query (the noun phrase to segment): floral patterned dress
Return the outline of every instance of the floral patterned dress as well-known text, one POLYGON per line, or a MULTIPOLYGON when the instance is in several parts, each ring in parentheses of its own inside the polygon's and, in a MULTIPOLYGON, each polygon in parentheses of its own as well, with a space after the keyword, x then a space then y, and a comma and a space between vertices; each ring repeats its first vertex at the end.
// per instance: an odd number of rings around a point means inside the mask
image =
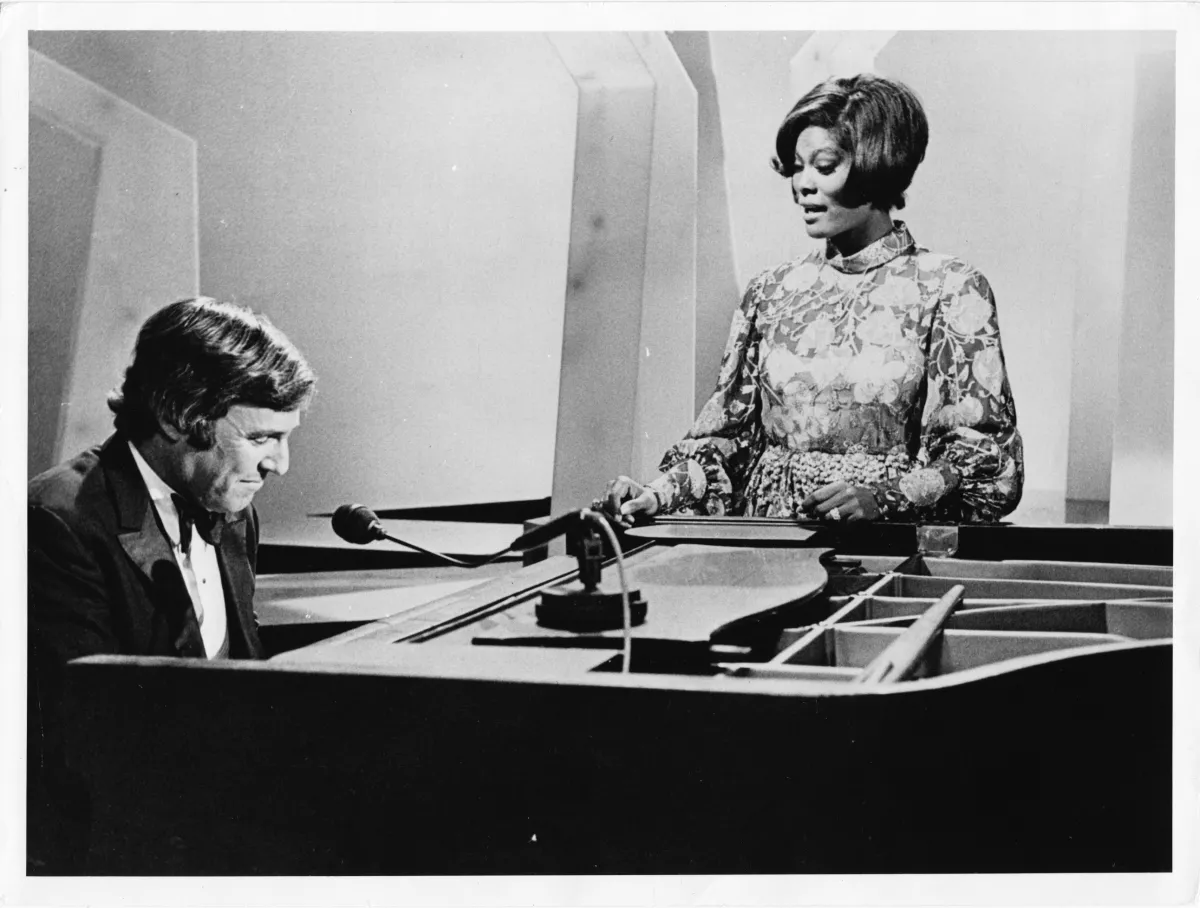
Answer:
POLYGON ((963 261, 918 247, 903 222, 896 221, 892 232, 851 256, 839 256, 831 245, 753 278, 734 317, 716 388, 687 435, 663 456, 660 477, 650 484, 664 513, 805 517, 799 503, 818 487, 837 480, 871 489, 884 519, 905 521, 996 522, 1015 508, 1023 490, 1023 457, 1014 404, 1006 373, 993 294, 984 276, 963 261))

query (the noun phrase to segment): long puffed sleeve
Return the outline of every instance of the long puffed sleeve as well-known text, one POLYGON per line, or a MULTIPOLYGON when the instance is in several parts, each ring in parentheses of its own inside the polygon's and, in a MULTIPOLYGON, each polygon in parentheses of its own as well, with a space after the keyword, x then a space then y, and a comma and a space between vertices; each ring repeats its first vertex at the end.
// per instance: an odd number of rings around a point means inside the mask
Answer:
POLYGON ((738 512, 745 493, 748 475, 762 450, 763 436, 759 414, 759 338, 755 318, 764 280, 762 274, 751 282, 734 317, 722 359, 716 388, 685 437, 665 453, 659 465, 663 475, 650 484, 658 499, 661 512, 675 511, 719 516, 738 512))
POLYGON ((924 405, 920 412, 919 447, 911 469, 895 475, 876 488, 877 497, 886 518, 962 522, 993 522, 1011 512, 1021 499, 1023 480, 1022 440, 1017 429, 1015 407, 1005 368, 994 296, 985 277, 970 267, 957 262, 958 267, 948 270, 938 301, 931 313, 924 405))

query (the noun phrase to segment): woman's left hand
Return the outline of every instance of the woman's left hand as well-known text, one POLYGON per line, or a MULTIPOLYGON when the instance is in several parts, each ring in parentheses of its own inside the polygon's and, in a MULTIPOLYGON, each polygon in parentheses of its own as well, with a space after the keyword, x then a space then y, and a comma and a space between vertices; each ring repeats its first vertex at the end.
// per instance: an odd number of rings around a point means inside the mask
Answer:
POLYGON ((874 495, 870 489, 860 486, 852 486, 842 480, 824 486, 809 494, 801 503, 802 510, 812 513, 822 519, 853 522, 863 520, 873 520, 879 517, 880 510, 874 495))

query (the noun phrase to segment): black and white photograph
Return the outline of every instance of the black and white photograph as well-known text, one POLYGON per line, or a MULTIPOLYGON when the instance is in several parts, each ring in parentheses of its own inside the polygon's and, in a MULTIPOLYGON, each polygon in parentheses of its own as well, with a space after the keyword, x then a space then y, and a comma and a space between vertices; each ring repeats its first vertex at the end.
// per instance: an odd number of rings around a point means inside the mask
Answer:
POLYGON ((1197 899, 1197 463, 1196 244, 1200 6, 1194 3, 344 3, 30 2, 0 5, 0 320, 4 320, 4 575, 0 901, 12 904, 415 905, 1186 904, 1197 899))

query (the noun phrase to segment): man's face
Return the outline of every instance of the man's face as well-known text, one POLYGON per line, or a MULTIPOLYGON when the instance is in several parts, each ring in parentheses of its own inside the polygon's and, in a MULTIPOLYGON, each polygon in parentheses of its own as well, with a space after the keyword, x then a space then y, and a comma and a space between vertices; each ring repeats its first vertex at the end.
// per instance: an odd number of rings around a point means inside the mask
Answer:
POLYGON ((278 411, 267 408, 237 405, 215 424, 215 443, 209 450, 198 450, 184 443, 180 473, 187 491, 198 504, 210 511, 231 514, 246 508, 262 485, 268 472, 283 476, 288 470, 288 438, 299 423, 299 411, 278 411))

